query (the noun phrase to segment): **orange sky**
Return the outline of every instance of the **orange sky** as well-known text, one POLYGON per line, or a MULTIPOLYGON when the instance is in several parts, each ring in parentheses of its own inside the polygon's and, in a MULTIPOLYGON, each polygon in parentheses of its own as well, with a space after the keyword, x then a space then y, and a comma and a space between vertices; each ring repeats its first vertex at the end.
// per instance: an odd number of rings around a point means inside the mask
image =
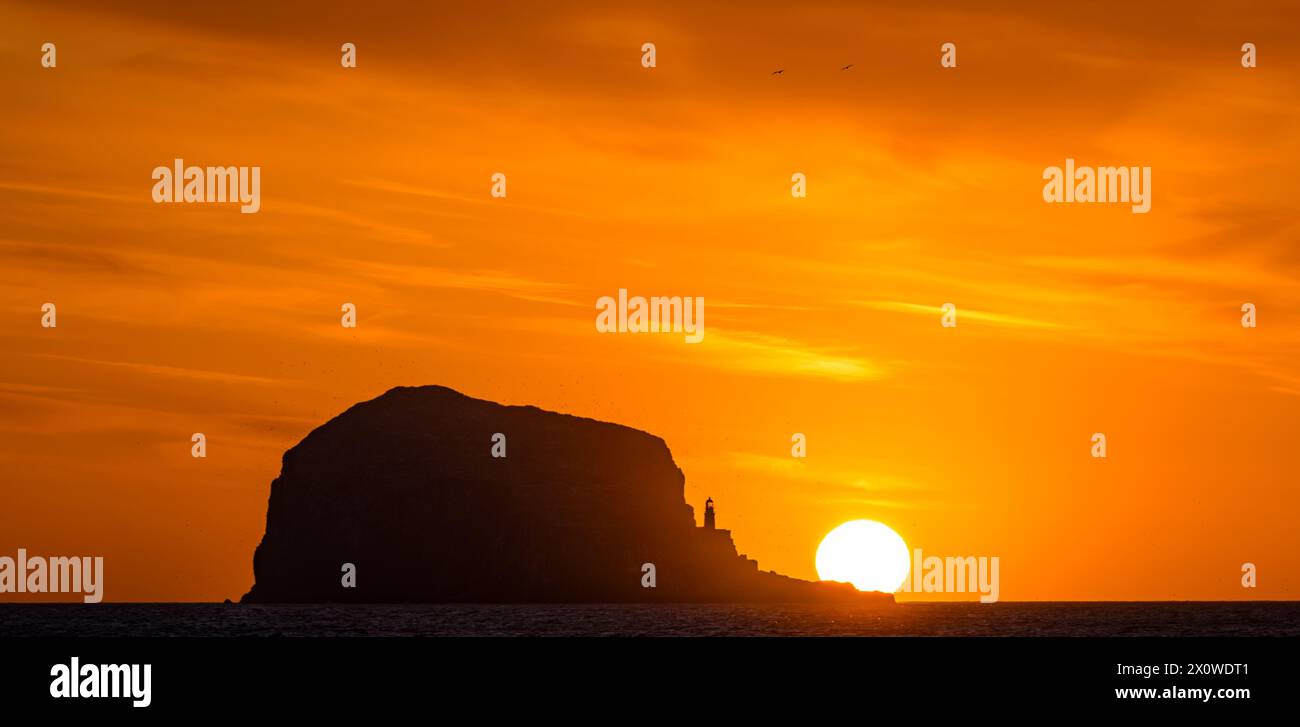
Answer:
POLYGON ((1297 10, 1279 3, 1107 3, 1025 10, 1008 3, 868 4, 631 2, 533 4, 347 3, 330 10, 259 3, 59 3, 0 3, 0 346, 0 554, 104 555, 107 600, 216 600, 245 593, 279 455, 328 418, 395 385, 444 384, 474 396, 619 422, 663 436, 686 475, 689 501, 717 500, 719 523, 761 567, 810 579, 820 537, 846 519, 879 519, 928 554, 1000 556, 1002 600, 1299 598, 1300 252, 1297 222, 1300 98, 1297 10), (198 165, 261 165, 262 211, 247 216, 231 205, 153 204, 151 170, 179 157, 198 165), (1082 164, 1152 166, 1152 212, 1135 216, 1126 205, 1045 205, 1041 171, 1070 157, 1082 164), (598 335, 594 301, 618 292, 706 297, 706 340, 690 346, 678 335, 598 335), (940 43, 957 43, 958 68, 939 68, 940 43), (491 173, 508 174, 508 199, 489 197, 491 173), (791 433, 808 434, 808 459, 790 458, 791 433), (340 68, 341 43, 358 45, 358 69, 340 68), (1109 436, 1109 458, 1089 457, 1093 432, 1109 436), (358 329, 339 326, 341 303, 358 305, 358 329), (1240 587, 1240 565, 1257 563, 1259 588, 1240 587), (190 433, 208 435, 208 458, 190 457, 190 433), (57 43, 57 69, 40 68, 41 43, 57 43), (42 303, 57 303, 58 329, 40 328, 42 303), (1259 328, 1240 327, 1240 305, 1258 305, 1259 328), (1242 69, 1239 47, 1258 45, 1259 68, 1242 69), (959 307, 958 328, 938 325, 943 302, 959 307), (640 45, 657 43, 658 68, 642 69, 640 45), (790 197, 792 173, 808 175, 808 198, 790 197))

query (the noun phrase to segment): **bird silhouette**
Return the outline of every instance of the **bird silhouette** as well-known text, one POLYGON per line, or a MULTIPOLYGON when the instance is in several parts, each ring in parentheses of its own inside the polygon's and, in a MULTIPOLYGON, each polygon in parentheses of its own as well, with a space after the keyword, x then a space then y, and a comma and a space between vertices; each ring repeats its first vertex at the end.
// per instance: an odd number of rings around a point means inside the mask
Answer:
POLYGON ((784 69, 779 69, 772 72, 772 75, 777 75, 782 74, 784 73, 784 69))
POLYGON ((848 70, 852 68, 854 64, 849 64, 842 67, 841 70, 842 71, 848 70))

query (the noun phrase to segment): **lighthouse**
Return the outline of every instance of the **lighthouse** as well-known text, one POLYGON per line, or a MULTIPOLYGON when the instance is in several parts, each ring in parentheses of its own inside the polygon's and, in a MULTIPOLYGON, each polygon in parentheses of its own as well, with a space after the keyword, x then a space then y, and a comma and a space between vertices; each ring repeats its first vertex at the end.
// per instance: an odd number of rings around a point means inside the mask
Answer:
POLYGON ((706 499, 704 515, 704 529, 709 530, 715 530, 715 515, 712 497, 706 499))

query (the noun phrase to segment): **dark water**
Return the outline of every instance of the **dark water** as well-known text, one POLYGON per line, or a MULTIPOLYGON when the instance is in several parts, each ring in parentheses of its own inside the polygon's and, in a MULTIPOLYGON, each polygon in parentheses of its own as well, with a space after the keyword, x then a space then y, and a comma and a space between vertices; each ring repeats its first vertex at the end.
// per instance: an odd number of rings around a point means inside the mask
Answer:
POLYGON ((268 606, 204 604, 0 604, 0 636, 467 636, 568 636, 572 635, 709 636, 1300 636, 1300 602, 1181 603, 1063 603, 907 604, 879 608, 791 605, 354 605, 268 606))

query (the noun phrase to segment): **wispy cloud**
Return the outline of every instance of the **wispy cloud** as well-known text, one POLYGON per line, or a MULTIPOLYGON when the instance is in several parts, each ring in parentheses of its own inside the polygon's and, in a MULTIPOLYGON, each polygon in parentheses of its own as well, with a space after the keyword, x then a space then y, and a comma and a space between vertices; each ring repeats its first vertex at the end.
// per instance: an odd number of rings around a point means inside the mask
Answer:
MULTIPOLYGON (((972 321, 989 325, 1005 327, 1052 329, 1069 328, 1065 324, 1049 321, 965 308, 957 304, 957 314, 959 322, 972 321)), ((941 306, 894 301, 853 301, 857 305, 876 310, 929 315, 933 316, 937 319, 943 312, 941 306)))
POLYGON ((812 487, 809 496, 819 502, 859 506, 902 508, 916 504, 915 495, 922 489, 915 483, 896 477, 874 473, 865 475, 859 470, 840 469, 812 463, 808 459, 741 452, 728 452, 727 459, 731 466, 770 477, 798 482, 812 487))
POLYGON ((256 376, 252 376, 219 371, 170 366, 138 362, 105 360, 52 354, 32 354, 36 357, 124 369, 154 375, 243 384, 279 385, 283 380, 256 376))
POLYGON ((893 492, 916 489, 917 485, 900 478, 882 475, 863 475, 860 471, 828 468, 824 465, 815 465, 805 458, 760 454, 745 452, 730 452, 726 455, 731 465, 744 469, 794 480, 823 482, 866 492, 893 492))
POLYGON ((69 187, 62 187, 10 181, 0 181, 0 190, 11 192, 43 196, 63 197, 87 200, 105 201, 127 203, 146 203, 151 201, 146 188, 145 192, 137 196, 119 194, 69 187))
POLYGON ((734 331, 722 331, 708 327, 699 360, 707 365, 757 374, 824 378, 845 381, 860 381, 878 379, 886 375, 884 367, 876 362, 831 348, 812 346, 774 335, 734 331))
POLYGON ((1040 268, 1118 280, 1172 281, 1202 286, 1211 285, 1238 288, 1245 286, 1268 286, 1272 288, 1293 288, 1300 286, 1300 282, 1290 276, 1258 264, 1244 264, 1239 261, 1216 259, 1191 260, 1169 257, 1140 256, 1080 257, 1052 256, 1039 256, 1023 259, 1026 264, 1040 268))
POLYGON ((529 296, 554 292, 567 288, 565 284, 537 279, 504 270, 463 270, 436 266, 387 263, 354 259, 338 261, 337 267, 353 275, 359 275, 387 285, 484 291, 529 296))
MULTIPOLYGON (((366 178, 355 181, 345 181, 349 186, 372 191, 411 196, 443 202, 468 205, 502 205, 501 201, 487 195, 488 179, 484 179, 483 195, 473 196, 445 190, 408 184, 399 182, 370 178, 366 178)), ((512 200, 509 204, 509 209, 579 217, 589 217, 570 210, 524 204, 512 200)))
POLYGON ((385 238, 408 243, 435 244, 431 232, 415 228, 379 222, 362 215, 348 213, 312 204, 287 200, 280 200, 269 211, 276 211, 292 214, 320 218, 348 225, 352 227, 375 233, 385 238))

